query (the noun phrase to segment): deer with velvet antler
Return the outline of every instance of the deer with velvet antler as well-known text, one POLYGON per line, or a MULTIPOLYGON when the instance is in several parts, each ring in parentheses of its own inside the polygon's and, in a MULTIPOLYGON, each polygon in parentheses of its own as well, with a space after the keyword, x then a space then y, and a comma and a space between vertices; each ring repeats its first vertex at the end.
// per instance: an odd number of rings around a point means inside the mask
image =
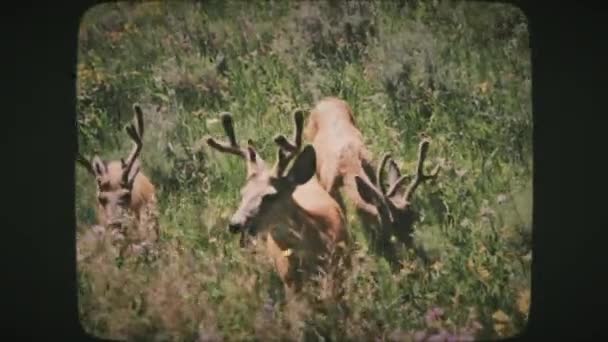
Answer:
POLYGON ((134 225, 140 235, 136 239, 154 243, 159 237, 158 224, 156 210, 156 204, 155 187, 142 171, 140 157, 142 149, 144 128, 142 110, 138 104, 133 106, 135 114, 134 121, 124 128, 134 144, 129 156, 125 159, 107 161, 96 155, 90 160, 77 153, 77 162, 82 166, 95 178, 96 184, 97 220, 99 225, 105 229, 109 229, 113 232, 118 232, 119 240, 132 235, 125 230, 129 227, 134 225), (135 217, 135 224, 129 224, 129 217, 135 217))
POLYGON ((273 259, 279 276, 283 282, 288 297, 299 292, 306 283, 319 273, 319 269, 332 272, 332 264, 325 261, 330 260, 339 245, 347 240, 344 216, 338 203, 324 190, 315 177, 316 161, 315 147, 308 145, 302 148, 303 115, 301 111, 296 111, 294 116, 295 132, 292 143, 282 134, 273 139, 278 146, 276 163, 272 168, 264 161, 253 145, 253 141, 249 140, 246 147, 239 145, 235 136, 231 114, 225 113, 221 114, 223 127, 229 141, 224 142, 211 138, 207 138, 208 145, 217 151, 238 156, 246 163, 246 178, 240 192, 240 204, 229 220, 228 226, 229 232, 261 236, 266 239, 266 250, 273 259))

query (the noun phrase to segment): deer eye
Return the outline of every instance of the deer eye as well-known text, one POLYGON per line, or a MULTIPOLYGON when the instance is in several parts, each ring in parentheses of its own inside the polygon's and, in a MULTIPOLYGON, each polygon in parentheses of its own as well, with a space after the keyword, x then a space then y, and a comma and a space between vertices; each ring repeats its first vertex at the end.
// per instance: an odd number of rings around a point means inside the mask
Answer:
POLYGON ((131 197, 131 194, 129 193, 125 193, 120 196, 120 201, 122 202, 126 202, 130 201, 131 197))
POLYGON ((110 187, 110 183, 107 181, 99 181, 98 184, 100 190, 103 191, 108 191, 110 187))

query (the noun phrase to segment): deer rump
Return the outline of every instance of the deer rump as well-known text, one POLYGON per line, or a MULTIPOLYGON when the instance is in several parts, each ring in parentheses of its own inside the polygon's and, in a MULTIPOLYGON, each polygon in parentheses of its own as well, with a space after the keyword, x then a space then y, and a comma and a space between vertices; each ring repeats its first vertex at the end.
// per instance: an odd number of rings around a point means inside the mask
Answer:
POLYGON ((311 141, 317 153, 317 173, 320 183, 340 204, 345 211, 346 207, 342 198, 341 190, 359 210, 372 216, 377 215, 377 210, 373 204, 366 201, 361 197, 357 189, 355 177, 358 176, 371 182, 375 182, 375 177, 370 162, 371 154, 365 146, 362 135, 356 125, 351 109, 345 101, 332 97, 319 101, 310 114, 305 132, 306 139, 311 141))
POLYGON ((246 162, 247 175, 241 190, 240 203, 228 223, 228 230, 233 233, 240 233, 242 243, 245 234, 260 235, 266 238, 267 251, 274 260, 277 272, 285 287, 286 293, 290 296, 300 291, 306 281, 311 280, 318 266, 329 271, 333 268, 322 260, 325 256, 334 254, 336 246, 346 240, 343 216, 340 207, 318 182, 316 176, 316 153, 313 146, 302 147, 303 113, 297 110, 294 114, 294 134, 293 141, 289 141, 284 135, 277 135, 274 140, 278 147, 276 161, 273 167, 266 163, 255 149, 253 141, 248 139, 246 147, 239 144, 234 129, 232 115, 226 112, 221 114, 222 125, 228 141, 221 141, 211 137, 206 137, 207 145, 219 152, 235 155, 246 162))
POLYGON ((420 184, 437 176, 440 164, 429 174, 423 173, 423 165, 428 151, 429 141, 425 139, 419 144, 418 159, 414 176, 403 175, 389 153, 385 153, 375 172, 370 162, 371 154, 364 144, 362 135, 356 124, 351 109, 345 101, 334 97, 322 99, 311 111, 306 129, 306 138, 311 141, 317 153, 317 174, 320 183, 340 205, 345 212, 346 206, 342 198, 342 192, 352 202, 365 231, 369 233, 376 250, 385 256, 393 265, 397 260, 391 241, 393 235, 408 247, 412 246, 412 225, 416 215, 411 206, 411 200, 414 192, 420 184), (406 182, 410 177, 412 181, 405 187, 406 182), (382 178, 385 170, 387 179, 382 178))

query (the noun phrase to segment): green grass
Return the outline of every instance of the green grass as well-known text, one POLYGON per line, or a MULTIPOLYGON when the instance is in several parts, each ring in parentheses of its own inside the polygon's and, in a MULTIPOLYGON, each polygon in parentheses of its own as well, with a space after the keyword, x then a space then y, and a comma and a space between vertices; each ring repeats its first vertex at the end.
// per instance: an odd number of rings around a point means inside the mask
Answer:
POLYGON ((208 1, 204 4, 184 2, 117 3, 100 5, 88 10, 81 23, 78 69, 78 122, 80 151, 87 156, 97 152, 109 159, 126 155, 131 145, 122 128, 132 117, 131 104, 142 103, 146 128, 142 155, 143 169, 157 187, 161 230, 161 257, 153 262, 116 264, 114 248, 88 239, 88 227, 94 224, 95 186, 92 178, 79 167, 77 172, 78 247, 91 254, 78 262, 80 320, 87 331, 97 336, 152 341, 190 341, 204 337, 231 340, 317 340, 321 335, 332 340, 403 340, 416 331, 434 332, 443 329, 455 334, 465 328, 482 339, 513 335, 525 328, 530 281, 532 194, 532 127, 529 50, 525 18, 517 9, 503 5, 444 1, 322 2, 240 2, 208 1), (431 135, 430 160, 443 159, 446 166, 435 184, 424 184, 415 195, 421 218, 415 225, 415 242, 431 256, 431 263, 425 264, 411 253, 403 254, 404 271, 393 275, 384 261, 369 251, 356 219, 349 217, 349 228, 355 237, 352 250, 355 265, 346 282, 348 317, 336 311, 320 312, 304 301, 282 306, 268 302, 281 287, 265 254, 239 248, 237 239, 226 231, 226 222, 236 204, 245 173, 241 160, 210 151, 199 139, 208 134, 223 136, 217 113, 232 111, 239 139, 253 138, 265 159, 273 160, 276 151, 271 139, 278 132, 291 133, 291 114, 295 108, 309 108, 323 96, 338 96, 349 102, 376 162, 384 151, 392 153, 401 167, 412 172, 421 131, 431 135), (445 312, 439 324, 425 321, 425 313, 436 306, 445 312), (226 69, 217 67, 224 58, 226 69), (470 328, 476 321, 482 328, 470 328))

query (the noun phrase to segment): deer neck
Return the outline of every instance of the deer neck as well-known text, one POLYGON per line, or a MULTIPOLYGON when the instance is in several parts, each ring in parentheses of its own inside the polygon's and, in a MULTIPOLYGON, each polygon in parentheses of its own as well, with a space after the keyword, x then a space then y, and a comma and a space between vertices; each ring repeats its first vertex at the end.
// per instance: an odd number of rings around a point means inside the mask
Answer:
POLYGON ((273 238, 279 247, 283 250, 291 249, 294 250, 308 250, 315 249, 319 242, 319 237, 317 236, 319 232, 318 226, 319 222, 302 208, 292 197, 284 207, 282 215, 283 219, 279 221, 271 232, 273 238))

